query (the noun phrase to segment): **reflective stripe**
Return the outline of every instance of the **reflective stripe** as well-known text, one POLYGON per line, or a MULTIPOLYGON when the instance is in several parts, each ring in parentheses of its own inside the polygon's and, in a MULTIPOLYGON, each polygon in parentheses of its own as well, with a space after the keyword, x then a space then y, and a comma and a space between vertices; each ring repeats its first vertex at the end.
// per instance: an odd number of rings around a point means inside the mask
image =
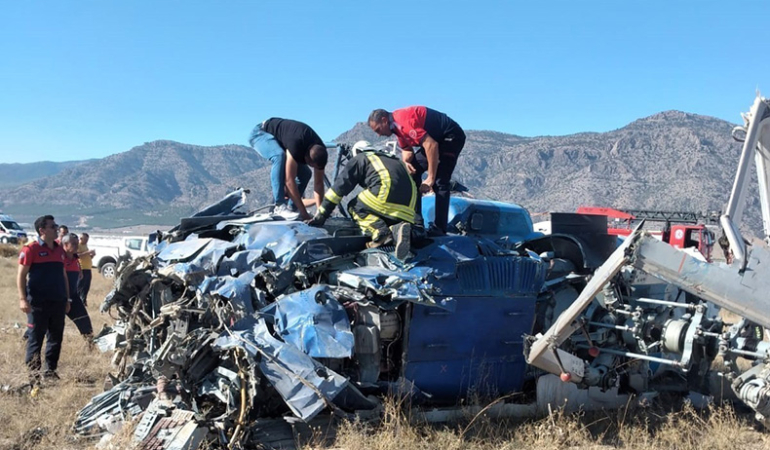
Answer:
POLYGON ((391 187, 392 182, 391 179, 390 174, 382 162, 379 156, 373 153, 369 152, 365 154, 379 176, 381 184, 377 199, 381 202, 386 203, 391 187))
POLYGON ((382 202, 368 190, 364 190, 357 196, 366 206, 380 214, 385 215, 392 218, 414 223, 414 210, 402 205, 386 202, 382 202))
POLYGON ((332 189, 330 189, 332 188, 328 189, 324 197, 324 198, 328 200, 334 204, 339 204, 342 198, 332 189))
POLYGON ((356 223, 357 223, 364 234, 369 234, 372 236, 372 240, 377 240, 379 237, 379 230, 371 225, 378 220, 378 217, 372 214, 368 214, 364 217, 359 216, 356 212, 351 210, 349 211, 352 215, 356 223))
POLYGON ((323 215, 327 212, 326 211, 325 209, 322 205, 318 207, 318 212, 323 215))

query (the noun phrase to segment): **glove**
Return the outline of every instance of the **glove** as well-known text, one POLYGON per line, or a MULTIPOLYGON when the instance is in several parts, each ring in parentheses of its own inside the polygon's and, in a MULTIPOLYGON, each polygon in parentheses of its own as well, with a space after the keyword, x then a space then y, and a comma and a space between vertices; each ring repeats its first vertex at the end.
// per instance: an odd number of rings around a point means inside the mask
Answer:
POLYGON ((316 227, 322 227, 325 222, 326 218, 324 215, 320 214, 316 214, 314 217, 306 221, 305 223, 311 226, 316 227))

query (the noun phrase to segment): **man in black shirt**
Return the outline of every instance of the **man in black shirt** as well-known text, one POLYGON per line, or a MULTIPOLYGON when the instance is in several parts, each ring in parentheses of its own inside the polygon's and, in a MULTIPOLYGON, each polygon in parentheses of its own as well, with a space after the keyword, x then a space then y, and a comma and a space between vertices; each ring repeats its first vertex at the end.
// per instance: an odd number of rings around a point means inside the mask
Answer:
POLYGON ((287 215, 296 208, 300 219, 306 220, 311 218, 301 199, 311 176, 311 166, 314 180, 314 199, 317 206, 321 204, 324 192, 324 170, 328 157, 326 146, 316 132, 304 123, 292 120, 277 118, 270 118, 257 125, 252 132, 249 141, 251 146, 263 157, 271 160, 271 182, 275 207, 274 214, 287 215), (290 201, 287 208, 286 201, 287 195, 290 201))

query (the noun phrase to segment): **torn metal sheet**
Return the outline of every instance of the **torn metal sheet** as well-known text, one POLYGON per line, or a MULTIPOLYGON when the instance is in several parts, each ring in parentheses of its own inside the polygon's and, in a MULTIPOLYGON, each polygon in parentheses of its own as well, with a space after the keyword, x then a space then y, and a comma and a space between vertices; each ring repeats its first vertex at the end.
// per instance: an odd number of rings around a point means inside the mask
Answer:
POLYGON ((261 252, 249 250, 243 250, 241 251, 237 251, 228 257, 223 258, 220 262, 217 274, 219 276, 232 276, 234 277, 246 272, 257 270, 259 266, 263 263, 261 252))
POLYGON ((481 256, 476 240, 463 236, 447 236, 436 239, 428 246, 418 250, 416 253, 415 258, 411 261, 414 266, 424 266, 432 268, 432 275, 437 279, 451 278, 456 277, 456 266, 458 262, 468 261, 481 256))
POLYGON ((198 389, 198 395, 202 396, 209 395, 214 396, 220 400, 223 404, 228 405, 228 412, 237 410, 240 399, 241 382, 237 373, 223 367, 217 367, 204 381, 198 389))
POLYGON ((118 347, 119 344, 125 340, 125 324, 119 322, 111 327, 105 326, 93 340, 94 343, 99 350, 103 353, 114 350, 118 347))
POLYGON ((248 190, 240 188, 229 193, 219 201, 204 208, 193 215, 193 217, 214 216, 220 216, 233 214, 246 205, 248 190))
POLYGON ((176 264, 175 271, 202 273, 208 275, 212 275, 216 274, 221 260, 227 253, 236 248, 236 244, 230 242, 218 240, 213 240, 199 253, 190 261, 186 263, 180 263, 176 264))
POLYGON ((154 397, 155 386, 138 386, 127 380, 94 397, 89 404, 78 412, 74 427, 76 432, 86 434, 99 428, 99 423, 112 424, 116 422, 122 422, 126 417, 130 418, 137 416, 147 409, 154 397))
MULTIPOLYGON (((232 242, 249 250, 263 250, 268 251, 272 254, 272 258, 280 267, 285 267, 302 243, 312 239, 328 237, 328 233, 322 229, 308 226, 301 222, 276 221, 251 224, 244 226, 244 233, 238 235, 232 242)), ((325 256, 329 257, 333 256, 330 252, 325 256)))
POLYGON ((212 344, 216 349, 223 350, 242 347, 253 359, 259 360, 258 366, 265 376, 276 389, 295 415, 304 420, 309 420, 329 405, 332 400, 345 388, 348 382, 345 378, 314 360, 297 348, 273 338, 264 320, 250 316, 236 323, 231 330, 231 334, 225 333, 212 344))
POLYGON ((180 262, 186 262, 191 260, 197 255, 209 244, 214 240, 211 238, 198 238, 177 242, 170 244, 157 254, 156 258, 159 262, 168 264, 180 262))
POLYGON ((219 277, 209 277, 205 278, 198 287, 198 292, 201 294, 217 295, 228 300, 233 310, 238 312, 241 317, 252 314, 255 310, 254 307, 255 299, 259 304, 260 300, 255 298, 254 291, 251 285, 254 279, 254 273, 250 272, 246 272, 237 277, 231 277, 227 276, 219 277))
POLYGON ((382 300, 388 302, 394 302, 394 306, 403 301, 441 307, 449 310, 453 310, 453 300, 449 298, 444 298, 437 301, 428 292, 433 288, 424 282, 422 277, 411 273, 398 272, 379 267, 361 267, 344 271, 337 275, 337 280, 341 285, 346 286, 363 293, 371 292, 382 300))
POLYGON ((317 285, 309 289, 301 291, 282 297, 261 311, 265 315, 272 317, 274 326, 279 336, 286 342, 293 345, 311 357, 332 358, 350 358, 353 354, 353 336, 347 314, 342 306, 332 294, 331 289, 325 285, 317 285))

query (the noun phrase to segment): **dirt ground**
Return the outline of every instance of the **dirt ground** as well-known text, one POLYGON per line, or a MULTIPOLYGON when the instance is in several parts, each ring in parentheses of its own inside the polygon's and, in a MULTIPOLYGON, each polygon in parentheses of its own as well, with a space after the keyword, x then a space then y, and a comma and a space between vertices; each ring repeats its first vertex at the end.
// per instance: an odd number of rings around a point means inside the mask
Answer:
MULTIPOLYGON (((556 449, 654 449, 703 450, 738 448, 742 450, 770 449, 770 435, 755 423, 750 414, 735 412, 730 406, 720 406, 698 412, 689 407, 662 404, 645 410, 628 409, 587 414, 564 415, 557 412, 547 417, 526 421, 493 421, 482 416, 471 417, 457 424, 435 426, 410 424, 406 413, 395 405, 388 405, 383 421, 378 425, 351 423, 344 425, 333 442, 324 444, 310 442, 306 446, 353 450, 377 449, 388 450, 423 449, 427 450, 556 449)), ((59 371, 62 379, 56 383, 46 385, 33 397, 23 386, 28 378, 23 363, 25 346, 22 340, 26 319, 18 309, 15 281, 17 262, 10 249, 0 260, 0 297, 5 304, 0 313, 0 449, 71 449, 92 448, 95 442, 74 436, 71 429, 77 411, 102 390, 103 382, 110 370, 110 355, 90 352, 72 324, 68 320, 59 371)), ((98 312, 99 304, 111 287, 111 282, 95 274, 88 308, 96 331, 112 320, 98 312)))

